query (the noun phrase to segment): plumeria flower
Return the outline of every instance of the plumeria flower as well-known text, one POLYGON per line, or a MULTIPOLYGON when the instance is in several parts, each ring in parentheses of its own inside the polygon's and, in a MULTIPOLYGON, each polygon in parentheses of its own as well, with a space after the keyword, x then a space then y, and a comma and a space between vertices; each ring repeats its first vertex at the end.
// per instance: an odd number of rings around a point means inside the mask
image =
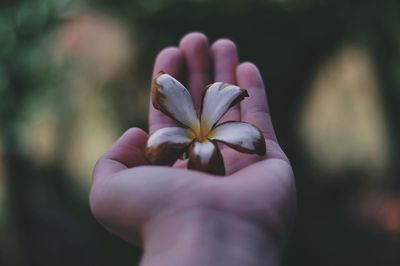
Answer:
POLYGON ((237 86, 221 82, 216 82, 208 86, 203 95, 199 119, 197 115, 189 92, 178 80, 161 71, 154 79, 151 90, 152 103, 154 107, 179 123, 182 127, 168 127, 162 128, 153 133, 148 140, 145 154, 150 163, 158 165, 172 165, 185 153, 189 155, 188 168, 206 172, 217 175, 225 175, 225 169, 223 159, 217 143, 222 143, 240 152, 252 154, 265 155, 266 149, 265 140, 260 130, 251 124, 237 121, 230 121, 218 124, 222 116, 233 106, 248 96, 247 91, 237 86))

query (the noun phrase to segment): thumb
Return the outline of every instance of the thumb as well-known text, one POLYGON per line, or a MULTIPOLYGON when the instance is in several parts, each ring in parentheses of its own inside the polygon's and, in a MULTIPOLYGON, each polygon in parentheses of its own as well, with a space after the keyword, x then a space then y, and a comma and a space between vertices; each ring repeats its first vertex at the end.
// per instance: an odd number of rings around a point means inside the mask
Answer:
POLYGON ((137 128, 129 128, 112 146, 97 162, 93 172, 93 178, 92 182, 94 183, 106 178, 116 173, 126 169, 142 165, 146 165, 147 163, 144 156, 144 150, 147 142, 148 136, 146 132, 141 129, 137 128))

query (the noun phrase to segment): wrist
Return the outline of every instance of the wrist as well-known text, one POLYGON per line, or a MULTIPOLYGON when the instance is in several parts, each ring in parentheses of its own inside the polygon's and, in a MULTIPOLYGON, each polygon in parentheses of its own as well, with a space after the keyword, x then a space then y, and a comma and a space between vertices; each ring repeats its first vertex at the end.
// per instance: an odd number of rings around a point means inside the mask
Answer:
POLYGON ((280 248, 276 245, 272 239, 259 225, 232 215, 212 210, 192 210, 187 212, 170 215, 161 215, 147 224, 143 229, 144 253, 141 266, 150 266, 154 265, 165 266, 170 266, 189 265, 194 266, 201 265, 236 266, 244 265, 248 266, 269 265, 273 266, 279 265, 280 255, 280 248))

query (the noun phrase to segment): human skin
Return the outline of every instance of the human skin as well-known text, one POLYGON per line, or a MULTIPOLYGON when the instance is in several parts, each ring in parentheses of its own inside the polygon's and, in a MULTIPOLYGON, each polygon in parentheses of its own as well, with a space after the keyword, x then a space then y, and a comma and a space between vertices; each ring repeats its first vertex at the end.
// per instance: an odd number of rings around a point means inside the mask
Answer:
MULTIPOLYGON (((226 176, 222 177, 185 169, 187 161, 179 161, 172 167, 151 166, 145 161, 144 154, 148 133, 138 128, 132 128, 125 132, 120 138, 98 161, 94 170, 90 198, 91 209, 97 220, 111 232, 131 243, 142 246, 144 250, 141 262, 141 266, 170 266, 189 265, 193 266, 216 265, 228 266, 279 265, 284 245, 294 220, 296 203, 293 171, 288 160, 278 143, 274 131, 261 75, 256 66, 250 62, 239 63, 236 45, 228 39, 219 39, 210 46, 207 37, 200 33, 190 33, 182 38, 178 47, 169 47, 162 50, 158 55, 155 61, 153 76, 162 70, 187 84, 197 110, 199 110, 203 91, 206 85, 216 81, 221 81, 237 85, 247 90, 250 96, 228 111, 221 121, 231 120, 248 122, 256 126, 263 132, 266 142, 267 152, 265 156, 251 155, 237 152, 228 147, 223 146, 221 150, 225 162, 226 176)), ((173 121, 150 105, 149 116, 149 134, 160 128, 177 125, 173 121)))

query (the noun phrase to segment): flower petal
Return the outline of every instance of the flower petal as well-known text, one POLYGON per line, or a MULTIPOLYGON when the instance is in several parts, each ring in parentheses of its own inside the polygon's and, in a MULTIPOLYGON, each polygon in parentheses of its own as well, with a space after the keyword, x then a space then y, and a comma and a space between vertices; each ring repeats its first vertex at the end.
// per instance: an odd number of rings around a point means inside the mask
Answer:
POLYGON ((262 133, 259 129, 248 123, 242 122, 226 122, 219 125, 210 132, 209 139, 219 141, 238 151, 252 154, 265 155, 266 151, 266 146, 264 137, 262 133))
POLYGON ((207 139, 206 141, 202 142, 194 142, 190 149, 189 154, 189 161, 188 168, 201 171, 206 172, 217 175, 224 175, 225 171, 223 159, 221 154, 217 145, 207 139))
POLYGON ((183 128, 177 127, 168 127, 166 128, 162 128, 153 133, 148 140, 147 145, 145 152, 145 156, 152 164, 163 165, 172 165, 183 153, 188 146, 193 140, 193 134, 190 129, 183 128))
POLYGON ((192 98, 188 90, 177 80, 171 76, 161 71, 156 78, 154 78, 151 90, 152 96, 152 103, 154 107, 170 117, 176 120, 185 126, 189 127, 195 130, 199 128, 199 120, 196 114, 193 104, 192 98))
POLYGON ((247 91, 237 86, 226 83, 221 82, 217 82, 210 85, 206 90, 203 96, 201 118, 202 131, 204 128, 204 132, 208 132, 219 120, 228 110, 232 106, 236 104, 248 96, 247 91))

